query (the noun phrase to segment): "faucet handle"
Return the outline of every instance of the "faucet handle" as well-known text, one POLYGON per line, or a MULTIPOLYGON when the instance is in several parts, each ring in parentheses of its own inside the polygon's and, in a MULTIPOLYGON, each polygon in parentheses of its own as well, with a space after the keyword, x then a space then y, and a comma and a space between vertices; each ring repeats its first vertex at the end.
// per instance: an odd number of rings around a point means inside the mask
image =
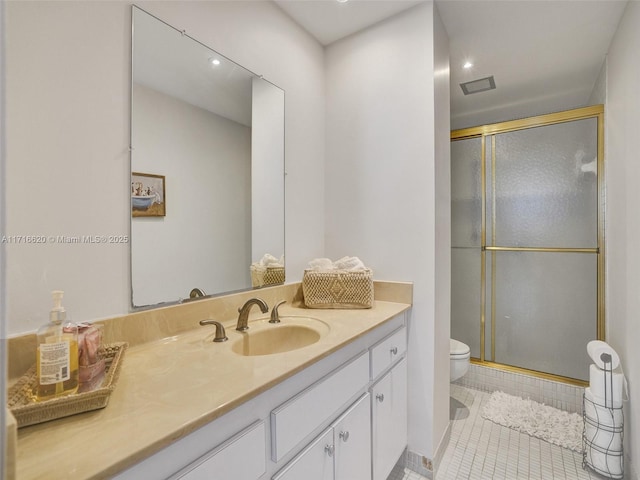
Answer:
POLYGON ((223 342, 228 340, 224 327, 220 322, 210 319, 200 320, 199 324, 203 326, 206 325, 216 325, 216 330, 213 342, 223 342))
POLYGON ((278 307, 286 302, 287 301, 283 300, 274 305, 272 308, 269 323, 280 323, 279 313, 278 311, 278 307))

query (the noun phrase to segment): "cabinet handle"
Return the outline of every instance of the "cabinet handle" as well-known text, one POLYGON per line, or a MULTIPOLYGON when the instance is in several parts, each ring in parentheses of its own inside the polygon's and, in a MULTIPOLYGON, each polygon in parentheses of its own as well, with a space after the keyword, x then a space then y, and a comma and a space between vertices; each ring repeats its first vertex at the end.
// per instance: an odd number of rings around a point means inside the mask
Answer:
POLYGON ((339 437, 344 441, 342 442, 347 442, 349 438, 349 431, 344 431, 340 432, 339 437))
POLYGON ((384 400, 384 394, 380 393, 376 395, 376 399, 380 402, 382 403, 384 400))
POLYGON ((334 445, 329 445, 328 443, 325 447, 325 450, 329 457, 333 457, 335 448, 334 445))
POLYGON ((390 352, 394 355, 396 355, 398 352, 398 348, 396 347, 394 347, 390 349, 390 352))

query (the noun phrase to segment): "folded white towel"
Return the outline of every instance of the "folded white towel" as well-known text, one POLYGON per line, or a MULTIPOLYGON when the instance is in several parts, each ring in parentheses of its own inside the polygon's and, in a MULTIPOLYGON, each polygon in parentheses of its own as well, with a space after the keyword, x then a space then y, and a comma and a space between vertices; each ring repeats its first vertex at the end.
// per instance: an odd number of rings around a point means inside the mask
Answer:
POLYGON ((309 269, 316 271, 330 271, 334 270, 357 271, 367 270, 367 268, 361 260, 357 257, 350 257, 346 256, 334 262, 327 258, 319 258, 309 261, 309 269))
POLYGON ((280 260, 272 255, 267 253, 258 262, 254 262, 253 265, 257 266, 268 267, 284 267, 284 256, 280 257, 280 260))
POLYGON ((334 264, 330 259, 326 258, 318 258, 309 262, 309 269, 317 271, 326 271, 335 269, 334 264))
POLYGON ((358 271, 366 269, 366 268, 362 261, 357 257, 348 257, 346 256, 333 263, 337 269, 351 271, 358 271))

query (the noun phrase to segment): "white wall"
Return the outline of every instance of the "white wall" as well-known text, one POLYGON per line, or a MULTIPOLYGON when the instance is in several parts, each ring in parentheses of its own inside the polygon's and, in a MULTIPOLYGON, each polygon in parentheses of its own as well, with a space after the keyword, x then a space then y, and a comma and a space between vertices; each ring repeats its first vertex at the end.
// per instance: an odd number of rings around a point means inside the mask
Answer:
MULTIPOLYGON (((435 148, 434 171, 435 195, 435 247, 433 251, 435 271, 434 317, 434 360, 437 367, 434 372, 433 410, 434 414, 432 431, 434 444, 433 458, 447 446, 443 441, 443 436, 448 426, 450 405, 449 392, 449 376, 451 309, 451 209, 450 112, 449 39, 436 7, 434 11, 434 66, 435 148)), ((420 408, 419 404, 414 408, 420 408)))
POLYGON ((252 238, 251 244, 253 261, 259 261, 266 253, 279 258, 284 254, 285 235, 284 228, 285 223, 284 212, 284 141, 285 137, 284 122, 284 92, 262 79, 253 78, 252 85, 252 152, 251 159, 252 191, 251 200, 252 224, 251 228, 252 238))
POLYGON ((638 186, 640 171, 638 133, 640 129, 640 68, 637 48, 640 43, 640 2, 630 1, 610 47, 607 60, 607 102, 605 110, 606 140, 605 170, 607 189, 606 195, 607 207, 606 247, 607 263, 607 340, 620 355, 629 383, 631 401, 627 405, 625 413, 625 451, 635 468, 628 472, 629 478, 637 478, 637 467, 640 461, 640 352, 637 342, 640 337, 640 293, 640 248, 640 217, 638 209, 640 202, 640 190, 638 186))
MULTIPOLYGON (((113 1, 8 2, 7 7, 7 222, 6 235, 117 235, 129 233, 129 142, 131 5, 127 2, 113 1)), ((181 29, 285 90, 287 194, 286 213, 287 279, 293 281, 300 278, 308 259, 323 255, 324 180, 324 52, 320 45, 271 2, 233 1, 189 2, 139 2, 140 7, 181 29)), ((47 317, 51 289, 65 289, 66 306, 75 320, 91 320, 126 313, 130 306, 129 244, 86 245, 46 244, 8 245, 7 266, 8 328, 10 335, 34 330, 47 317)))
POLYGON ((606 88, 607 66, 606 58, 605 58, 591 93, 588 103, 590 105, 605 104, 606 100, 606 88))
POLYGON ((238 290, 251 285, 249 267, 251 260, 251 128, 142 85, 133 84, 135 103, 132 115, 132 171, 165 176, 166 217, 133 217, 131 224, 132 280, 133 302, 137 307, 188 298, 191 288, 198 287, 208 293, 238 290))
MULTIPOLYGON (((6 179, 5 172, 5 64, 5 3, 0 1, 0 232, 5 232, 5 213, 6 209, 5 196, 6 179)), ((0 243, 0 360, 2 364, 0 368, 0 391, 6 392, 6 379, 7 363, 5 359, 7 354, 6 331, 5 249, 4 244, 0 243)), ((9 414, 8 407, 4 406, 0 408, 0 465, 0 480, 8 478, 8 455, 6 425, 9 414)))
MULTIPOLYGON (((124 4, 45 2, 9 2, 7 6, 7 234, 12 235, 67 235, 128 235, 129 110, 128 51, 130 42, 125 30, 130 14, 124 4)), ((8 327, 10 334, 32 330, 45 321, 50 302, 50 290, 57 288, 67 291, 65 301, 74 320, 84 319, 127 311, 128 297, 128 244, 64 245, 50 242, 43 244, 8 244, 7 264, 8 327)))
MULTIPOLYGON (((327 47, 326 57, 327 80, 326 229, 326 255, 334 259, 346 255, 358 255, 374 272, 374 277, 389 280, 410 280, 414 282, 414 303, 410 317, 409 414, 409 449, 430 458, 448 423, 449 279, 447 272, 436 299, 436 285, 441 269, 449 270, 448 167, 448 148, 438 144, 438 163, 446 172, 436 166, 434 75, 434 4, 423 4, 327 47), (441 210, 436 209, 436 196, 448 205, 441 210), (442 248, 442 260, 436 262, 436 248, 442 248), (436 182, 447 183, 436 190, 436 182)), ((449 84, 443 65, 442 77, 438 81, 438 111, 448 105, 448 88, 442 89, 442 82, 449 84)), ((437 120, 437 131, 442 141, 449 144, 448 114, 437 120)), ((438 52, 438 64, 443 64, 443 50, 438 52)), ((447 35, 439 29, 439 39, 447 35)))

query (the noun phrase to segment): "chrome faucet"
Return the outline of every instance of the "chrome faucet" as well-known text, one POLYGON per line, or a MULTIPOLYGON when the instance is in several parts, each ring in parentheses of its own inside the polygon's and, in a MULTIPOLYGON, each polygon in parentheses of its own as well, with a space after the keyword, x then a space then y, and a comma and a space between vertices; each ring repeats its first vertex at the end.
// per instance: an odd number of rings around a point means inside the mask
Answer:
POLYGON ((247 300, 243 306, 238 309, 239 315, 236 330, 239 331, 244 331, 248 329, 248 317, 250 309, 254 305, 258 305, 263 313, 267 313, 269 309, 265 301, 259 298, 252 298, 247 300))
POLYGON ((202 290, 198 288, 193 288, 195 289, 192 289, 189 296, 191 299, 201 297, 207 296, 206 295, 203 290, 202 290))

